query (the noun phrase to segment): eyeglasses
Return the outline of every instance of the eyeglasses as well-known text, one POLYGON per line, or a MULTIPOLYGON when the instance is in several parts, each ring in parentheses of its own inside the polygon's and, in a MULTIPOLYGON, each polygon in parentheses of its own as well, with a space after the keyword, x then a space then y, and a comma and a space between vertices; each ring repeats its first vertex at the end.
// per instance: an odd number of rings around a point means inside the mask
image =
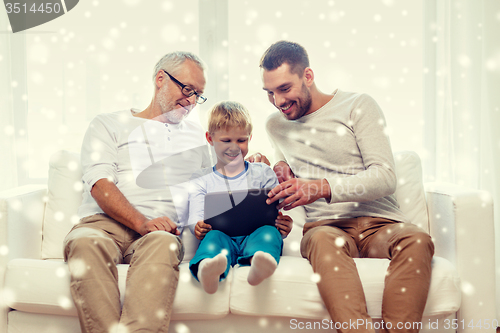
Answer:
POLYGON ((199 104, 203 104, 207 99, 206 97, 201 94, 197 93, 195 90, 184 84, 179 81, 171 75, 166 71, 162 69, 162 71, 166 73, 170 78, 173 81, 181 87, 181 90, 184 96, 189 97, 196 95, 196 103, 199 104))

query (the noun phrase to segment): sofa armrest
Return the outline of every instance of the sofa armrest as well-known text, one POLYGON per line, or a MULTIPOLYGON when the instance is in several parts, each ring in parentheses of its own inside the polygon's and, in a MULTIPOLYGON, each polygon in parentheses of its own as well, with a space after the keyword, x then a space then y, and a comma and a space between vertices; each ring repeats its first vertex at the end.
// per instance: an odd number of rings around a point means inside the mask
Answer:
POLYGON ((24 258, 41 259, 42 227, 47 191, 45 185, 27 185, 0 192, 0 257, 4 260, 8 261, 15 258, 24 258))
MULTIPOLYGON (((493 207, 493 201, 491 195, 487 192, 447 183, 430 183, 425 185, 430 226, 430 233, 434 241, 436 250, 435 255, 447 258, 455 265, 461 279, 462 299, 461 307, 458 313, 459 332, 471 332, 479 329, 475 325, 482 324, 484 330, 485 322, 492 323, 496 321, 495 285, 495 249, 493 207), (468 327, 472 320, 475 327, 468 327)), ((496 324, 486 331, 495 332, 496 324)))
POLYGON ((39 259, 41 255, 42 229, 43 218, 47 191, 45 185, 27 185, 0 192, 0 333, 7 333, 7 314, 9 309, 5 304, 5 298, 9 296, 7 290, 4 290, 4 284, 5 272, 8 261, 15 258, 34 258, 39 259))

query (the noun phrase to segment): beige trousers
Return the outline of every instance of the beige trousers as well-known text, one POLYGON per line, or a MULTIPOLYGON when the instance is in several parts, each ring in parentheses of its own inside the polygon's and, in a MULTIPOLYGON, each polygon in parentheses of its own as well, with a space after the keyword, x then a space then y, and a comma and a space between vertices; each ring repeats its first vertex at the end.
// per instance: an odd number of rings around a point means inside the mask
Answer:
POLYGON ((179 237, 163 231, 152 232, 143 236, 103 214, 97 214, 83 219, 70 231, 65 240, 65 256, 71 275, 71 291, 78 313, 82 332, 96 333, 107 332, 167 332, 179 274, 178 266, 183 256, 183 247, 179 237), (126 281, 126 292, 122 310, 120 302, 120 295, 118 287, 118 273, 116 265, 122 263, 130 264, 126 281))
POLYGON ((372 332, 371 319, 367 312, 365 297, 353 257, 371 258, 387 258, 391 260, 385 280, 382 304, 382 318, 385 324, 380 332, 418 332, 418 329, 404 329, 405 323, 416 323, 421 321, 429 289, 431 273, 431 261, 435 250, 430 235, 413 224, 397 222, 381 218, 360 217, 343 220, 325 220, 306 224, 304 228, 304 236, 301 243, 301 252, 303 257, 308 258, 314 271, 320 275, 318 286, 320 294, 333 321, 343 327, 338 332, 372 332), (344 324, 358 321, 366 323, 357 327, 344 324))

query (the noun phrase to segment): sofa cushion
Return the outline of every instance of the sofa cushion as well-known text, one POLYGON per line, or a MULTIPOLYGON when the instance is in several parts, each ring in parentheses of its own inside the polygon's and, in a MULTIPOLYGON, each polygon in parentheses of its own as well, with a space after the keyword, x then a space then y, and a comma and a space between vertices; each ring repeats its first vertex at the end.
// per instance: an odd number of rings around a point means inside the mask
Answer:
MULTIPOLYGON (((296 318, 320 319, 330 318, 320 296, 315 282, 317 277, 306 259, 291 257, 282 257, 277 269, 271 277, 256 287, 249 285, 247 281, 249 267, 237 267, 234 271, 234 277, 231 289, 230 310, 232 314, 282 316, 296 318)), ((440 257, 434 257, 432 263, 432 276, 428 299, 424 312, 424 316, 434 316, 454 313, 459 309, 461 301, 461 294, 458 274, 450 262, 440 257)), ((390 261, 386 259, 364 259, 354 258, 366 297, 368 314, 373 318, 381 318, 382 297, 386 272, 390 261)))
POLYGON ((291 217, 293 221, 293 226, 291 231, 288 236, 284 240, 282 255, 285 256, 293 256, 297 257, 302 258, 300 251, 300 243, 302 239, 303 226, 305 222, 306 216, 305 211, 303 206, 300 206, 288 211, 283 211, 283 214, 291 217))
MULTIPOLYGON (((15 259, 9 262, 6 273, 4 294, 6 304, 16 310, 33 313, 72 316, 78 316, 69 289, 70 280, 67 264, 61 261, 51 260, 15 259)), ((229 288, 232 278, 232 270, 225 281, 221 283, 218 292, 212 295, 205 293, 199 282, 194 279, 189 271, 188 263, 180 264, 179 282, 173 306, 172 320, 208 319, 221 318, 229 313, 229 288)), ((129 265, 118 265, 119 283, 120 294, 124 296, 126 276, 129 265)))
MULTIPOLYGON (((229 313, 258 316, 279 316, 314 319, 328 318, 328 314, 318 292, 312 268, 306 259, 293 257, 282 257, 277 270, 272 276, 256 287, 249 285, 247 281, 249 267, 236 267, 229 272, 228 279, 222 282, 217 293, 209 295, 204 292, 199 282, 193 278, 186 263, 180 265, 179 283, 173 307, 172 320, 213 319, 223 317, 229 313)), ((16 259, 9 262, 7 269, 4 294, 6 304, 16 310, 33 313, 72 316, 77 315, 71 296, 69 286, 69 273, 65 262, 52 260, 16 259)), ((458 275, 454 267, 445 259, 435 256, 432 263, 432 277, 428 300, 424 312, 425 317, 456 313, 461 303, 458 275)), ((374 318, 381 318, 381 306, 385 275, 389 263, 387 259, 355 259, 366 297, 368 313, 374 318)), ((120 293, 124 295, 126 275, 129 265, 118 265, 120 293)))

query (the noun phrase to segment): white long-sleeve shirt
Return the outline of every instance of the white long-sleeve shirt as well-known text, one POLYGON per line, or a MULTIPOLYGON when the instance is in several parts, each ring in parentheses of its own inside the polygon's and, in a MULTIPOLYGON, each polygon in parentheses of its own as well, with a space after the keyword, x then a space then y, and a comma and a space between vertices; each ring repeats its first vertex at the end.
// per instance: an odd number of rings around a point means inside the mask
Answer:
POLYGON ((81 218, 95 214, 104 213, 90 194, 93 185, 100 179, 107 179, 113 182, 135 208, 146 217, 150 219, 166 216, 181 227, 187 222, 188 207, 187 200, 187 184, 194 172, 211 165, 204 133, 201 126, 189 120, 185 120, 178 124, 169 124, 133 116, 138 110, 126 110, 98 115, 91 122, 83 140, 81 155, 83 174, 82 180, 84 185, 83 201, 78 213, 81 218))
POLYGON ((288 120, 280 113, 273 113, 267 120, 266 129, 277 153, 277 158, 287 162, 297 177, 307 179, 327 179, 331 189, 330 204, 324 199, 320 199, 313 203, 305 206, 308 222, 326 219, 335 219, 359 217, 363 216, 380 217, 398 221, 407 221, 400 209, 394 195, 397 183, 393 156, 389 140, 385 130, 385 118, 378 104, 369 95, 345 92, 339 90, 331 100, 317 111, 292 121, 288 120))

